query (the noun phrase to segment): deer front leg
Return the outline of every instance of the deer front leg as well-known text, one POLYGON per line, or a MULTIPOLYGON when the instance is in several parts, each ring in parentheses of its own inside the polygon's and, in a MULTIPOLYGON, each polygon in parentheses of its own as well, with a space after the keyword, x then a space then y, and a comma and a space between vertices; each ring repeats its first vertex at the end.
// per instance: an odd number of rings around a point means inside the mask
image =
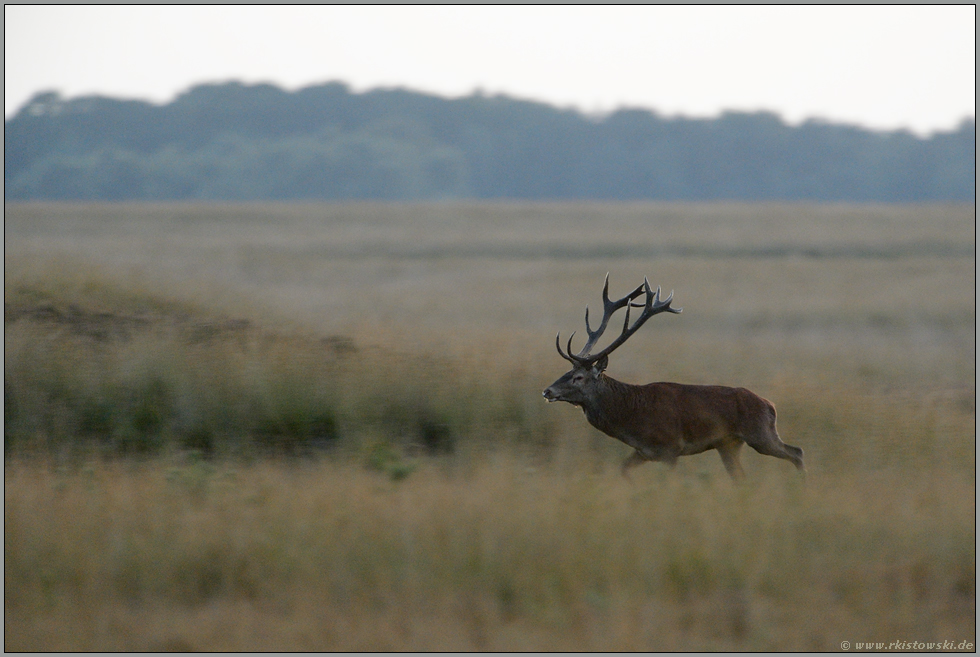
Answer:
POLYGON ((622 475, 628 480, 630 480, 628 471, 638 465, 651 460, 664 462, 672 469, 677 465, 677 455, 673 454, 665 455, 660 455, 654 458, 649 458, 643 455, 638 451, 634 451, 624 462, 621 469, 622 475))
POLYGON ((630 479, 628 471, 632 468, 648 460, 642 456, 638 451, 634 451, 622 464, 621 473, 628 481, 630 479))

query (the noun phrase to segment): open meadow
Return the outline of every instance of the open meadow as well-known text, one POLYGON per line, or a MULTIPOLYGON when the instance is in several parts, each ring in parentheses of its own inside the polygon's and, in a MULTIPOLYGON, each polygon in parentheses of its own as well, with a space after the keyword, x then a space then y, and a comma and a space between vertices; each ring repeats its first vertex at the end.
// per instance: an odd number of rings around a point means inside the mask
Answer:
POLYGON ((843 642, 976 642, 975 211, 974 205, 690 204, 32 204, 5 205, 4 536, 5 650, 840 650, 843 642), (618 467, 631 450, 589 426, 579 410, 567 404, 545 404, 540 392, 569 368, 554 350, 555 333, 584 335, 584 306, 598 310, 606 271, 612 296, 622 296, 648 276, 684 313, 654 317, 610 358, 609 375, 629 383, 669 381, 745 386, 776 404, 781 438, 804 449, 808 472, 805 483, 790 464, 743 449, 746 481, 734 486, 715 452, 682 458, 675 469, 650 462, 621 478, 618 467))

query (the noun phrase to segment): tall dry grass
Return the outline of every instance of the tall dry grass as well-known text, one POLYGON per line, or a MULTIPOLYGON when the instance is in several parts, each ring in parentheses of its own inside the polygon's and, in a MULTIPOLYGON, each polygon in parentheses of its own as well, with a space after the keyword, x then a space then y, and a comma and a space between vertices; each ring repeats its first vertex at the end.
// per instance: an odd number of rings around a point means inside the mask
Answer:
POLYGON ((144 650, 163 649, 498 650, 837 649, 841 641, 975 640, 975 231, 972 206, 604 205, 86 206, 37 204, 5 206, 5 648, 9 650, 144 650), (782 437, 805 450, 809 474, 805 486, 786 463, 746 452, 747 485, 735 488, 712 453, 683 459, 675 470, 647 464, 627 483, 616 472, 627 448, 589 428, 576 408, 542 404, 539 392, 565 369, 553 348, 554 332, 581 329, 583 305, 595 304, 607 269, 615 295, 645 275, 674 291, 683 315, 655 319, 613 357, 609 373, 627 381, 671 380, 748 386, 776 403, 782 437))
POLYGON ((5 622, 7 649, 142 650, 173 646, 218 650, 473 650, 836 649, 842 639, 910 637, 975 638, 974 481, 966 472, 909 479, 893 469, 813 478, 806 486, 775 467, 737 489, 720 477, 654 472, 631 485, 614 470, 534 468, 508 454, 496 454, 461 471, 432 462, 398 483, 346 462, 259 462, 249 465, 95 463, 70 473, 31 462, 8 463, 5 481, 5 622))

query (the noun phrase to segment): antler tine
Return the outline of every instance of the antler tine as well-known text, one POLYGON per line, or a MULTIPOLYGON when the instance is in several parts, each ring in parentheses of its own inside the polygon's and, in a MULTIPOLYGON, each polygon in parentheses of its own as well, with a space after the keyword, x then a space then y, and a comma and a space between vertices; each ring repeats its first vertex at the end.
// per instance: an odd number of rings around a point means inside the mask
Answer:
POLYGON ((632 300, 641 294, 644 288, 643 283, 623 298, 615 301, 610 300, 608 294, 608 287, 609 275, 607 271, 602 292, 603 302, 603 317, 597 329, 592 330, 589 320, 589 307, 586 308, 586 326, 588 338, 584 347, 575 357, 585 361, 589 360, 589 353, 603 334, 613 314, 622 307, 631 305, 632 300))
MULTIPOLYGON (((604 310, 604 316, 610 302, 608 295, 609 272, 606 272, 602 294, 604 310)), ((589 308, 587 305, 585 319, 587 332, 591 339, 596 332, 592 331, 589 322, 589 308)), ((599 333, 601 336, 601 331, 605 329, 600 325, 599 333)))
POLYGON ((556 348, 559 354, 565 359, 573 363, 577 362, 571 355, 571 349, 570 347, 571 343, 571 339, 574 335, 574 331, 569 339, 568 346, 568 355, 564 352, 562 350, 560 346, 560 330, 556 335, 556 348))
POLYGON ((626 304, 626 310, 624 319, 623 332, 627 331, 629 327, 630 313, 630 307, 634 305, 630 302, 626 304))
POLYGON ((681 308, 673 308, 669 306, 672 300, 674 291, 672 290, 662 302, 660 299, 660 293, 661 289, 658 285, 655 301, 652 308, 658 312, 669 312, 677 314, 681 313, 683 309, 681 308))
POLYGON ((610 300, 608 294, 608 282, 609 274, 607 273, 602 292, 604 312, 602 320, 596 329, 592 330, 589 318, 589 307, 586 308, 586 327, 588 338, 584 347, 576 355, 572 351, 572 342, 575 332, 569 337, 566 347, 566 351, 562 351, 560 344, 560 332, 556 337, 556 348, 561 356, 565 359, 583 366, 590 366, 609 354, 621 345, 651 317, 662 312, 680 313, 682 309, 675 309, 670 307, 673 295, 673 290, 665 299, 661 299, 661 289, 658 285, 655 293, 646 276, 642 283, 624 297, 615 301, 610 300), (624 306, 626 310, 621 334, 603 350, 593 356, 590 351, 603 334, 613 314, 624 306), (643 309, 639 317, 630 325, 631 311, 634 307, 643 309), (633 301, 642 294, 646 296, 642 304, 633 301))
MULTIPOLYGON (((588 362, 594 362, 603 357, 608 355, 621 345, 651 317, 662 312, 680 313, 681 309, 670 308, 673 292, 664 300, 660 299, 660 289, 659 285, 655 293, 645 277, 643 284, 627 298, 626 307, 626 316, 624 320, 623 329, 620 335, 604 349, 598 353, 587 357, 588 362), (640 315, 631 326, 630 324, 630 311, 631 307, 644 308, 640 315), (640 291, 645 292, 645 299, 643 303, 632 303, 632 299, 639 295, 640 291)), ((579 357, 584 355, 579 353, 579 357)))
MULTIPOLYGON (((668 307, 673 297, 673 289, 665 299, 661 300, 660 295, 661 289, 658 285, 652 306, 655 310, 662 307, 665 309, 662 312, 681 313, 683 309, 668 307)), ((637 308, 646 306, 646 303, 631 303, 630 305, 637 308)))

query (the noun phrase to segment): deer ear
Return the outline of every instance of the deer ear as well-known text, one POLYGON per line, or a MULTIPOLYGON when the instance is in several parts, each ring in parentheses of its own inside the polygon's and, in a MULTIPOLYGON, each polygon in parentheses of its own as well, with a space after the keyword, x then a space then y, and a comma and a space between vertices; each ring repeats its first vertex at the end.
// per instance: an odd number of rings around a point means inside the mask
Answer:
POLYGON ((608 355, 601 357, 593 366, 594 370, 597 374, 603 372, 607 368, 608 364, 608 355))

